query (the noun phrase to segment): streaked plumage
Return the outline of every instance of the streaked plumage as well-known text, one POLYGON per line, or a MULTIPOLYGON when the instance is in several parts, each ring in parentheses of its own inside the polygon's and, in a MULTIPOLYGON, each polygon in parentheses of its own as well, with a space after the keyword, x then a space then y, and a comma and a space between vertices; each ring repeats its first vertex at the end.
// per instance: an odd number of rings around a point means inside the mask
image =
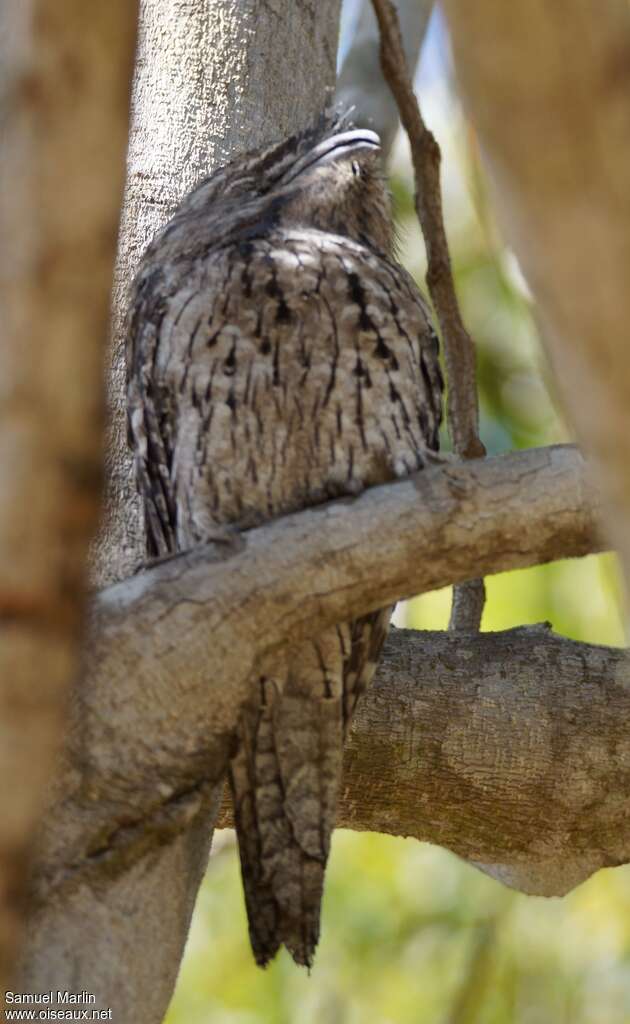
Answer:
MULTIPOLYGON (((146 252, 136 279, 129 314, 128 401, 131 442, 135 451, 138 484, 144 501, 148 554, 157 556, 188 549, 227 525, 245 530, 266 520, 421 469, 438 442, 442 387, 435 338, 424 301, 410 276, 394 261, 388 196, 383 183, 376 137, 365 131, 341 131, 336 121, 326 118, 313 130, 262 152, 248 153, 199 184, 146 252)), ((264 965, 284 942, 298 963, 310 964, 319 933, 320 902, 340 780, 343 737, 359 694, 369 685, 386 635, 391 608, 329 630, 259 669, 251 704, 241 717, 230 773, 252 945, 257 961, 264 965)))

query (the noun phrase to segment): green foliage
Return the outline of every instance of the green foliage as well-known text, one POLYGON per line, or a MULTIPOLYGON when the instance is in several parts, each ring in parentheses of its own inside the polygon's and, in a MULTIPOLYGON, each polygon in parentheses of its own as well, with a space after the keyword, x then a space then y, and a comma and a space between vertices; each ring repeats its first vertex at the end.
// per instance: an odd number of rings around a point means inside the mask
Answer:
POLYGON ((202 891, 177 992, 166 1023, 172 1024, 396 1024, 626 1024, 630 1016, 630 867, 604 871, 561 901, 516 895, 440 849, 411 840, 338 831, 335 835, 327 882, 322 940, 311 976, 295 967, 284 952, 264 973, 255 967, 248 947, 237 855, 230 834, 219 834, 225 848, 214 856, 202 891))

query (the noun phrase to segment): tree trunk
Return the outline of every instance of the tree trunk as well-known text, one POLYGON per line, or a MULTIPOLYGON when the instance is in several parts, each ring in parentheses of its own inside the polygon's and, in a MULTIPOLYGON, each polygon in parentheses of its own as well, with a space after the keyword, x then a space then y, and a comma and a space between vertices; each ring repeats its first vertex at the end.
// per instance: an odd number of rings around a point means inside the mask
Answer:
POLYGON ((307 126, 333 97, 340 0, 297 0, 276 4, 251 0, 142 0, 138 56, 133 96, 127 184, 120 234, 114 308, 114 334, 110 390, 110 434, 107 447, 107 484, 106 518, 96 551, 95 579, 100 585, 127 577, 144 560, 144 536, 126 437, 125 403, 124 326, 127 290, 143 250, 186 193, 207 174, 239 152, 278 140, 307 126))
POLYGON ((530 0, 507 4, 502 0, 444 0, 462 94, 477 129, 507 237, 514 248, 531 287, 561 395, 585 450, 595 455, 594 464, 608 502, 611 540, 618 546, 630 581, 630 362, 628 357, 630 256, 630 143, 628 89, 630 61, 630 5, 624 0, 530 0))
MULTIPOLYGON (((278 139, 306 126, 321 112, 334 87, 339 11, 339 0, 301 0, 280 4, 247 0, 143 0, 134 91, 128 179, 122 222, 114 308, 114 339, 110 394, 112 426, 108 444, 108 496, 106 520, 96 551, 94 576, 100 583, 126 577, 144 558, 144 544, 127 449, 124 410, 123 318, 127 285, 144 247, 181 198, 197 180, 240 150, 278 139)), ((171 801, 169 812, 162 820, 163 843, 138 863, 100 875, 98 839, 90 854, 96 869, 38 908, 32 917, 20 984, 25 990, 88 989, 119 1024, 151 1024, 163 1020, 179 967, 197 890, 205 868, 219 795, 214 778, 171 801)), ((95 753, 110 734, 103 723, 85 742, 95 753)), ((128 805, 120 804, 120 817, 133 816, 133 796, 128 805)), ((87 779, 84 794, 89 802, 91 785, 87 779)), ((61 826, 57 840, 69 839, 61 826)), ((156 793, 163 787, 155 778, 156 793)), ((145 742, 139 734, 132 742, 145 742)))
POLYGON ((3 6, 0 16, 2 139, 0 169, 0 305, 3 333, 1 380, 3 393, 0 456, 0 562, 3 572, 0 588, 0 778, 4 779, 0 841, 0 989, 5 992, 19 942, 24 909, 27 855, 63 729, 68 689, 77 671, 87 549, 96 525, 100 499, 103 366, 111 276, 123 178, 136 13, 132 2, 119 0, 88 10, 81 0, 26 0, 3 6))

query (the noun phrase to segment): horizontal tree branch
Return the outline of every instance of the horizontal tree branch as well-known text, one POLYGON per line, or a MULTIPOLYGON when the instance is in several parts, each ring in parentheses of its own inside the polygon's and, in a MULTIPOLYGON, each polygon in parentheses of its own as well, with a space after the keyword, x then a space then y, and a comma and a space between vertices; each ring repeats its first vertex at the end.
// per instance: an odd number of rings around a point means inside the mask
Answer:
MULTIPOLYGON (((26 990, 54 988, 63 979, 98 977, 98 991, 115 991, 117 1006, 134 1006, 133 980, 128 991, 107 939, 113 927, 121 942, 149 941, 168 924, 171 948, 183 948, 189 916, 176 909, 190 906, 204 861, 189 851, 207 848, 236 719, 250 691, 252 668, 264 653, 327 626, 424 590, 486 573, 599 550, 597 500, 587 482, 585 464, 575 448, 560 446, 458 465, 446 462, 408 479, 296 514, 165 561, 95 597, 83 676, 71 702, 68 742, 41 830, 32 890, 34 904, 20 985, 26 990)), ((453 634, 440 654, 418 633, 415 652, 403 646, 407 634, 394 633, 376 688, 365 700, 352 741, 341 823, 410 833, 450 843, 446 820, 456 802, 471 805, 450 845, 523 887, 541 886, 541 869, 522 869, 540 854, 532 840, 534 804, 524 797, 522 843, 515 845, 512 818, 526 777, 547 772, 547 746, 531 741, 532 763, 509 759, 511 710, 498 716, 495 699, 474 698, 493 656, 475 645, 501 641, 453 634), (371 776, 371 818, 354 787, 356 778, 365 789, 370 763, 384 779, 371 776), (512 794, 512 809, 488 796, 492 789, 512 794), (448 767, 446 776, 434 773, 449 752, 460 773, 448 767), (490 732, 494 738, 495 761, 483 760, 490 732), (479 790, 485 798, 477 803, 484 828, 473 813, 479 790), (422 684, 423 700, 409 695, 422 684), (456 726, 447 736, 449 714, 456 726)), ((525 643, 525 665, 510 653, 509 641, 493 659, 517 691, 555 676, 557 658, 532 676, 522 677, 533 656, 525 643)), ((553 737, 588 736, 585 713, 549 726, 553 737)), ((573 660, 573 687, 578 690, 586 670, 581 654, 573 660)), ((148 1017, 158 1020, 163 992, 148 1017)), ((603 652, 611 666, 619 652, 603 652)), ((532 720, 526 716, 518 727, 527 731, 532 720)))
POLYGON ((147 819, 172 813, 172 802, 204 780, 222 778, 238 711, 248 697, 253 666, 272 649, 410 595, 483 574, 599 550, 596 500, 587 486, 585 464, 575 447, 558 446, 461 464, 447 462, 402 481, 367 491, 360 496, 310 509, 172 559, 101 593, 95 602, 84 677, 73 706, 66 761, 52 795, 56 808, 42 834, 42 862, 37 887, 43 892, 94 862, 92 850, 142 850, 147 819))
MULTIPOLYGON (((493 634, 392 631, 375 682, 359 704, 345 753, 343 790, 337 826, 413 837, 445 846, 515 889, 539 895, 563 895, 600 868, 630 861, 630 739, 626 728, 630 707, 630 658, 626 651, 571 641, 553 634, 547 623, 493 634)), ((217 825, 231 826, 231 807, 225 801, 217 825)))
MULTIPOLYGON (((164 677, 194 679, 201 674, 206 695, 208 675, 223 698, 212 709, 209 734, 218 738, 233 729, 235 709, 246 695, 251 670, 263 655, 288 642, 294 644, 336 622, 346 621, 403 598, 477 576, 603 550, 598 530, 598 499, 588 484, 586 465, 573 446, 557 446, 505 455, 464 465, 448 461, 399 482, 368 490, 356 499, 339 500, 280 519, 245 534, 225 534, 220 541, 171 559, 102 592, 95 605, 88 673, 92 679, 87 691, 108 702, 102 686, 121 694, 127 690, 130 665, 148 681, 164 677)), ((142 720, 149 729, 162 725, 150 708, 142 708, 142 720)))

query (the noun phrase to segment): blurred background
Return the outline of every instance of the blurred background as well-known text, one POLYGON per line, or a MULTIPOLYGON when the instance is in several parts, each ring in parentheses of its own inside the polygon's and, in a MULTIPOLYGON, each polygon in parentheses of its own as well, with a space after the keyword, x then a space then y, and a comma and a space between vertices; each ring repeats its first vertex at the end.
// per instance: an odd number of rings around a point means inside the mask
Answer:
MULTIPOLYGON (((167 1024, 423 1024, 627 1024, 630 1020, 630 866, 602 871, 562 900, 527 897, 511 892, 446 851, 411 839, 336 831, 327 876, 321 943, 311 976, 295 967, 284 951, 264 973, 255 967, 250 951, 235 842, 230 832, 218 832, 167 1024)), ((542 350, 526 286, 513 255, 502 244, 489 203, 475 138, 456 97, 445 30, 438 14, 430 21, 416 80, 425 118, 442 145, 445 212, 458 292, 464 318, 476 342, 481 414, 481 435, 489 454, 571 440, 542 350)), ((491 631, 549 619, 555 631, 581 641, 622 645, 619 579, 614 557, 605 554, 487 578, 488 597, 482 628, 491 631)), ((399 229, 401 259, 422 286, 425 266, 423 245, 413 208, 413 182, 406 141, 399 132, 392 150, 389 169, 399 229)), ((419 629, 445 629, 451 604, 450 589, 424 595, 397 608, 396 623, 419 629)), ((351 44, 351 26, 347 16, 342 25, 341 53, 351 44)))

